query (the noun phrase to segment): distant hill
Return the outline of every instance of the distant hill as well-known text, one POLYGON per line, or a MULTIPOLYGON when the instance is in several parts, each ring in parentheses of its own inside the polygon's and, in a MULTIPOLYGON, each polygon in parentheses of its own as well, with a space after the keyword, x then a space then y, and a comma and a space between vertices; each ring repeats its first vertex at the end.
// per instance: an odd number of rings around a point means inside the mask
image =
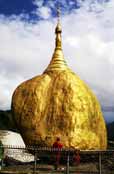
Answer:
POLYGON ((108 140, 114 141, 114 122, 107 124, 107 128, 108 140))
POLYGON ((0 130, 10 130, 15 131, 16 130, 14 122, 12 118, 12 115, 11 110, 4 111, 0 110, 0 130))

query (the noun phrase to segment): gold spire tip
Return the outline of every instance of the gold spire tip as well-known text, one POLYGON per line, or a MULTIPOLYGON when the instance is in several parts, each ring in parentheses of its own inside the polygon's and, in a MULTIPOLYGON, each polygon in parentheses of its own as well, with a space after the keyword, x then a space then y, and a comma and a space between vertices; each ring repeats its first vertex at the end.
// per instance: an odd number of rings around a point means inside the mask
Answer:
POLYGON ((61 33, 62 31, 61 25, 60 22, 60 16, 61 12, 59 4, 57 7, 57 16, 58 20, 55 32, 57 35, 57 33, 61 33))

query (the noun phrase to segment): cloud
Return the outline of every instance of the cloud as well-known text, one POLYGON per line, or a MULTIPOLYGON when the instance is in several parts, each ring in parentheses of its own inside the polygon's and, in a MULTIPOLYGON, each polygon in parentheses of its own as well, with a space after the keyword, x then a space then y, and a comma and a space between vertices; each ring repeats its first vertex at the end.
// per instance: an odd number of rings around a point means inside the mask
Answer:
MULTIPOLYGON (((88 4, 86 3, 78 9, 74 9, 68 14, 63 15, 61 20, 63 31, 62 37, 63 39, 63 46, 64 54, 68 64, 73 70, 76 73, 90 86, 99 99, 102 105, 113 105, 114 95, 114 52, 113 46, 114 44, 114 22, 112 17, 114 16, 114 4, 113 0, 106 3, 98 4, 99 3, 94 4, 94 8, 91 11, 89 7, 91 3, 88 4)), ((43 6, 43 1, 37 1, 39 8, 38 15, 44 19, 39 21, 34 24, 30 22, 22 21, 20 17, 12 16, 8 18, 4 16, 0 16, 0 37, 1 41, 0 48, 0 109, 6 109, 10 108, 11 98, 14 90, 21 82, 34 76, 42 73, 50 62, 53 53, 54 47, 54 43, 55 37, 54 32, 56 21, 52 16, 51 8, 54 4, 49 1, 47 1, 51 3, 47 7, 43 6)))
POLYGON ((51 12, 50 8, 46 7, 42 7, 38 9, 37 9, 35 13, 40 17, 44 19, 46 19, 50 18, 51 14, 51 12))
POLYGON ((43 6, 40 10, 41 17, 42 15, 44 19, 47 19, 52 15, 50 14, 51 12, 50 8, 44 7, 43 6))
POLYGON ((45 2, 44 0, 34 0, 33 3, 35 6, 36 4, 36 8, 37 7, 35 11, 31 12, 36 15, 42 19, 47 19, 51 17, 51 7, 55 8, 54 7, 54 2, 53 1, 49 1, 50 3, 49 2, 47 6, 45 5, 46 6, 42 5, 46 3, 45 2))
POLYGON ((44 0, 34 0, 33 3, 35 5, 38 7, 42 7, 44 2, 44 0))

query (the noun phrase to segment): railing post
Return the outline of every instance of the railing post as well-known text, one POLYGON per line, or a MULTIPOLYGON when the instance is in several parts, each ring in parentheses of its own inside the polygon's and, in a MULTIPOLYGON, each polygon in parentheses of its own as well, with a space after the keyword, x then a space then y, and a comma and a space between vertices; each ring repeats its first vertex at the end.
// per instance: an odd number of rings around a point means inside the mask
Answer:
POLYGON ((0 168, 1 170, 4 165, 4 161, 3 163, 4 159, 4 153, 5 155, 3 144, 0 148, 0 152, 1 150, 0 155, 1 156, 0 159, 1 157, 0 162, 0 168))
POLYGON ((101 152, 99 152, 99 174, 102 174, 102 163, 101 152))
POLYGON ((68 150, 67 159, 67 163, 66 170, 66 174, 69 174, 69 152, 68 150))

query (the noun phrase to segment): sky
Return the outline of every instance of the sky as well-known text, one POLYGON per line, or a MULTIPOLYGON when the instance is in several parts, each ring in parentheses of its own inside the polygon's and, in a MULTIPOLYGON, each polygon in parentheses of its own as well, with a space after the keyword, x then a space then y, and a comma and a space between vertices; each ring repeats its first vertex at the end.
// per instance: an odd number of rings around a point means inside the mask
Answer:
POLYGON ((61 11, 62 39, 64 56, 70 68, 83 79, 96 95, 102 107, 106 121, 114 121, 114 18, 113 20, 114 12, 114 0, 0 0, 0 71, 0 109, 3 110, 10 109, 12 95, 15 89, 20 83, 37 75, 42 73, 46 68, 51 60, 55 44, 55 36, 54 32, 57 21, 56 12, 57 5, 59 4, 61 11))

